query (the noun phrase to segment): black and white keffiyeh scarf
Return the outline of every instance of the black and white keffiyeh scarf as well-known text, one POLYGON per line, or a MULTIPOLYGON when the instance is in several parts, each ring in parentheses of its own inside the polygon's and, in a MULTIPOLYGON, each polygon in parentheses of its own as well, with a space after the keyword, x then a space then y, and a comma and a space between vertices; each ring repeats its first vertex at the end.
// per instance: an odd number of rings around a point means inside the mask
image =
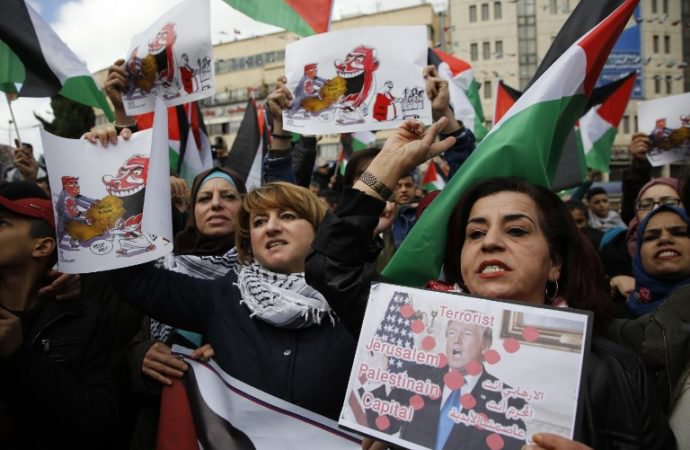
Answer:
MULTIPOLYGON (((205 279, 215 279, 221 277, 234 268, 237 262, 237 253, 234 247, 221 256, 174 255, 170 254, 157 261, 156 266, 162 268, 176 272, 182 273, 196 278, 205 279)), ((172 326, 150 319, 150 326, 151 339, 166 342, 174 329, 172 326)))
POLYGON ((242 298, 241 302, 250 310, 250 315, 277 327, 291 329, 298 329, 321 324, 322 319, 327 315, 334 327, 337 319, 323 295, 307 284, 303 273, 283 274, 273 272, 255 262, 239 268, 237 286, 239 287, 242 298))

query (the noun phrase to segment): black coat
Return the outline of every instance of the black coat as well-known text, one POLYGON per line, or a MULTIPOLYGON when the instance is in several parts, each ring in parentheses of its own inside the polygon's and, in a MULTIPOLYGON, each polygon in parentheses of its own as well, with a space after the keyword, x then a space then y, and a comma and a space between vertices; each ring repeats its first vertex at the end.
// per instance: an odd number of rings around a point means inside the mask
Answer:
POLYGON ((339 321, 334 327, 326 318, 321 325, 294 330, 278 328, 251 316, 247 307, 242 305, 235 272, 231 271, 224 277, 213 280, 203 280, 157 268, 148 264, 111 272, 120 297, 157 320, 175 327, 203 334, 215 351, 215 359, 221 368, 230 375, 260 390, 325 416, 336 419, 341 409, 353 360, 356 342, 339 321))
POLYGON ((63 301, 45 300, 36 319, 25 333, 23 346, 10 357, 0 361, 0 404, 4 403, 9 413, 11 425, 9 442, 0 437, 0 446, 3 450, 28 449, 88 449, 101 448, 112 439, 117 423, 117 396, 109 366, 106 330, 100 310, 95 304, 79 300, 63 301))
MULTIPOLYGON (((609 341, 594 338, 586 368, 585 386, 583 394, 584 404, 581 417, 582 427, 580 441, 596 449, 654 449, 665 450, 675 448, 675 440, 659 402, 658 394, 654 389, 639 358, 633 353, 609 341)), ((375 257, 371 243, 374 229, 385 203, 354 189, 346 189, 334 214, 328 214, 319 228, 306 263, 306 281, 323 294, 333 309, 344 321, 351 332, 358 336, 365 310, 371 281, 377 276, 370 261, 375 257)))
MULTIPOLYGON (((437 437, 437 428, 440 417, 442 398, 433 399, 425 397, 424 407, 416 411, 412 423, 403 423, 400 433, 400 438, 430 448, 434 448, 437 437)), ((492 401, 499 403, 501 399, 501 393, 485 389, 482 384, 485 381, 496 382, 496 378, 484 370, 478 380, 471 393, 478 402, 472 411, 479 415, 483 414, 498 424, 509 427, 515 423, 521 430, 525 431, 525 425, 523 421, 506 419, 505 415, 491 411, 486 408, 486 403, 492 401)), ((488 448, 486 439, 493 431, 463 424, 456 424, 452 429, 443 447, 444 450, 467 450, 488 448)), ((428 367, 414 366, 408 376, 418 379, 426 379, 435 384, 443 386, 443 376, 447 373, 447 369, 443 369, 428 367)), ((504 443, 503 450, 520 450, 526 441, 502 435, 504 443)), ((525 407, 525 402, 520 399, 511 399, 509 405, 519 409, 525 407)), ((409 399, 398 398, 400 404, 409 404, 409 399)), ((409 395, 409 391, 396 390, 400 393, 409 395)), ((396 397, 395 390, 391 395, 396 397)), ((505 389, 510 387, 504 384, 505 389)))

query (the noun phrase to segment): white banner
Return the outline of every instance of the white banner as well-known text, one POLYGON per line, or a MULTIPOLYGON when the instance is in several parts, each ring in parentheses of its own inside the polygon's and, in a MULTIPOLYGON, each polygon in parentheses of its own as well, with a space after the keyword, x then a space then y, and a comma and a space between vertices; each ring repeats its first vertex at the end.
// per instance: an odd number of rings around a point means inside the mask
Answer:
MULTIPOLYGON (((204 424, 196 424, 197 441, 203 446, 205 442, 211 440, 215 448, 243 448, 261 450, 301 450, 305 449, 360 450, 362 437, 338 428, 336 422, 256 389, 228 375, 213 361, 206 363, 190 359, 191 350, 176 345, 172 348, 174 353, 181 355, 190 367, 184 379, 185 388, 194 421, 204 420, 204 424)), ((160 425, 164 430, 165 424, 160 425)))

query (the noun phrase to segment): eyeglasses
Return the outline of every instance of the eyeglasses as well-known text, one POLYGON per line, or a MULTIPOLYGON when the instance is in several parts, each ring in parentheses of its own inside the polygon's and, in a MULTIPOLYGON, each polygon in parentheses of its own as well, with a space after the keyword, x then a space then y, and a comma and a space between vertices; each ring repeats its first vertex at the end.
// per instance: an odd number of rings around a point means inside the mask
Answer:
POLYGON ((643 199, 637 202, 636 206, 637 210, 642 211, 646 211, 654 209, 658 206, 665 205, 674 207, 678 207, 680 204, 680 199, 673 197, 661 197, 657 202, 652 199, 643 199))

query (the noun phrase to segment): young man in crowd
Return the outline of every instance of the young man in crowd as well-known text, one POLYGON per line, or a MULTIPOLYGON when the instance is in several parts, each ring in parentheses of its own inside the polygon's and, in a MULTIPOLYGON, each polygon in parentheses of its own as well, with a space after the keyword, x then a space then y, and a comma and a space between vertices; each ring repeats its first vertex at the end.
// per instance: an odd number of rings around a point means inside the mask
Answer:
POLYGON ((587 192, 586 196, 587 204, 590 210, 589 221, 589 225, 593 228, 597 229, 605 233, 607 231, 613 228, 622 227, 626 228, 626 224, 623 222, 618 213, 610 209, 609 197, 605 189, 598 187, 594 187, 587 192))
POLYGON ((391 228, 395 250, 399 247, 403 240, 411 230, 416 221, 416 207, 418 200, 416 196, 417 184, 415 181, 413 173, 409 173, 398 180, 394 194, 394 200, 398 207, 397 215, 391 228))
POLYGON ((0 449, 82 449, 105 448, 117 423, 116 391, 110 377, 106 339, 100 312, 93 304, 77 299, 72 300, 38 299, 38 293, 56 260, 57 251, 54 216, 51 201, 37 185, 27 182, 13 182, 0 189, 0 449))

